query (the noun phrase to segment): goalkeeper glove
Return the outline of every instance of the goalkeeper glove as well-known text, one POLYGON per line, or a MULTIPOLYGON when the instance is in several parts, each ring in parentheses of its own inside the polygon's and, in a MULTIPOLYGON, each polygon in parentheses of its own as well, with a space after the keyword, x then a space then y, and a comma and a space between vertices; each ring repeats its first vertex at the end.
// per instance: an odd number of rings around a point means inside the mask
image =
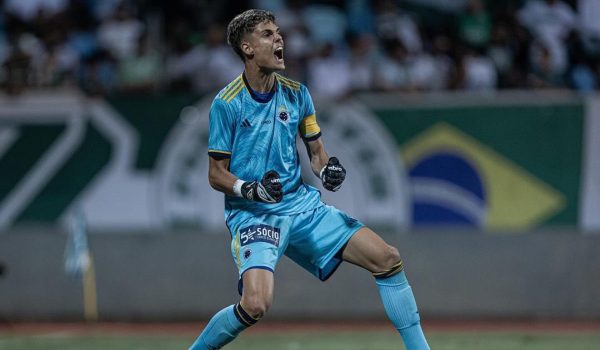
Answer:
POLYGON ((275 171, 271 170, 264 175, 261 181, 251 181, 243 182, 242 180, 238 180, 234 186, 234 192, 244 198, 260 202, 269 203, 277 203, 281 201, 283 197, 282 186, 280 182, 279 174, 275 171))
POLYGON ((320 178, 325 189, 335 192, 335 191, 339 190, 344 180, 345 180, 346 172, 345 168, 341 165, 336 157, 331 157, 328 162, 328 164, 321 169, 320 174, 320 178))

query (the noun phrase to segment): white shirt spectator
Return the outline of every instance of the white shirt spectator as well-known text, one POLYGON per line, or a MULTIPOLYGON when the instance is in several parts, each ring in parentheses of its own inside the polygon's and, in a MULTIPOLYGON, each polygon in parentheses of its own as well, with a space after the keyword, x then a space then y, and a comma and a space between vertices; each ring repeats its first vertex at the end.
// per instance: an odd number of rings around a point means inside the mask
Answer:
POLYGON ((565 42, 568 35, 576 26, 577 17, 574 11, 567 4, 560 0, 549 1, 531 0, 518 12, 518 18, 521 23, 530 30, 536 40, 546 48, 551 56, 553 71, 560 73, 567 69, 568 62, 568 55, 565 42))
POLYGON ((205 73, 198 78, 202 80, 200 83, 205 85, 205 90, 211 90, 220 89, 232 81, 243 71, 244 67, 241 60, 228 45, 221 45, 220 46, 210 48, 204 67, 205 73))
POLYGON ((186 77, 195 75, 197 72, 202 71, 207 59, 206 47, 201 46, 195 46, 187 51, 180 54, 171 55, 166 62, 166 73, 170 80, 175 80, 182 79, 186 77))
POLYGON ((411 87, 409 69, 405 63, 387 56, 384 56, 377 66, 376 70, 374 86, 378 89, 389 90, 407 90, 411 87))
POLYGON ((521 24, 530 30, 535 37, 540 38, 556 39, 565 40, 571 30, 575 28, 577 19, 575 13, 569 5, 560 0, 556 0, 552 2, 537 0, 530 0, 518 13, 518 18, 521 24))
POLYGON ((394 38, 400 40, 409 53, 419 53, 422 49, 422 40, 417 25, 410 16, 393 12, 386 12, 377 16, 377 31, 380 36, 385 39, 390 39, 394 38))
POLYGON ((114 56, 119 59, 133 56, 137 53, 138 45, 140 36, 143 34, 144 26, 141 22, 134 18, 130 18, 123 20, 110 20, 102 24, 98 30, 98 38, 100 45, 108 50, 114 56))
POLYGON ((320 97, 333 99, 343 97, 350 92, 351 86, 351 81, 350 77, 352 73, 349 66, 348 60, 339 58, 334 55, 330 55, 326 57, 318 57, 309 61, 308 66, 308 84, 312 94, 320 97))
POLYGON ((46 16, 51 16, 61 12, 65 9, 68 4, 69 0, 5 0, 4 8, 7 12, 17 16, 21 19, 28 22, 35 19, 41 10, 46 16))
POLYGON ((581 29, 588 34, 600 37, 600 1, 596 0, 578 0, 578 9, 581 29))
POLYGON ((600 0, 579 0, 578 3, 579 20, 583 45, 585 50, 591 55, 596 56, 600 55, 600 19, 600 0))
POLYGON ((465 82, 465 88, 468 90, 492 90, 496 88, 497 84, 497 73, 493 62, 488 56, 467 56, 464 60, 465 82))

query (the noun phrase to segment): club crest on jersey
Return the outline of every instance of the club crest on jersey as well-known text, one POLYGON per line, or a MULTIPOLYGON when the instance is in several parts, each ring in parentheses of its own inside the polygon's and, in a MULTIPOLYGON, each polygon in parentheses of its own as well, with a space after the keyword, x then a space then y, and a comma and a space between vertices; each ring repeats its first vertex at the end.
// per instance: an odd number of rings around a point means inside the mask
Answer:
POLYGON ((278 113, 278 117, 281 121, 286 122, 288 121, 289 117, 289 115, 285 107, 286 106, 280 106, 279 109, 278 113))
POLYGON ((252 252, 250 249, 248 249, 244 251, 244 259, 248 259, 251 256, 252 252))
POLYGON ((259 242, 263 242, 272 244, 277 247, 279 246, 280 236, 280 228, 267 225, 263 224, 253 225, 240 229, 240 241, 241 247, 252 243, 259 242))

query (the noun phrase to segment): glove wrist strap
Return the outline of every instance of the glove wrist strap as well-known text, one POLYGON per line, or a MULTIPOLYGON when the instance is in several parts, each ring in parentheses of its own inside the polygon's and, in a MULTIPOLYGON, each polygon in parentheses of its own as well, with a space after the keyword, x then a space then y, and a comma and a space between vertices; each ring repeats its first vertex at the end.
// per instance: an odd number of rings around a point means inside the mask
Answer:
POLYGON ((242 179, 237 179, 234 184, 233 186, 233 190, 234 194, 238 197, 242 197, 243 199, 243 195, 241 191, 242 187, 245 182, 246 181, 240 180, 242 179))

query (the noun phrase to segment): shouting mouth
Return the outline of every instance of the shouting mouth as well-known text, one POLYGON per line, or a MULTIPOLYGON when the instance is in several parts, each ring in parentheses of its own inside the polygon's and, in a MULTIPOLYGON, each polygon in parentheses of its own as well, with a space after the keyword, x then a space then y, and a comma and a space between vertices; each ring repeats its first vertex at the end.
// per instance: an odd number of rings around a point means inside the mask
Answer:
POLYGON ((283 47, 279 47, 275 49, 274 54, 275 58, 278 63, 283 63, 284 59, 283 51, 283 47))

